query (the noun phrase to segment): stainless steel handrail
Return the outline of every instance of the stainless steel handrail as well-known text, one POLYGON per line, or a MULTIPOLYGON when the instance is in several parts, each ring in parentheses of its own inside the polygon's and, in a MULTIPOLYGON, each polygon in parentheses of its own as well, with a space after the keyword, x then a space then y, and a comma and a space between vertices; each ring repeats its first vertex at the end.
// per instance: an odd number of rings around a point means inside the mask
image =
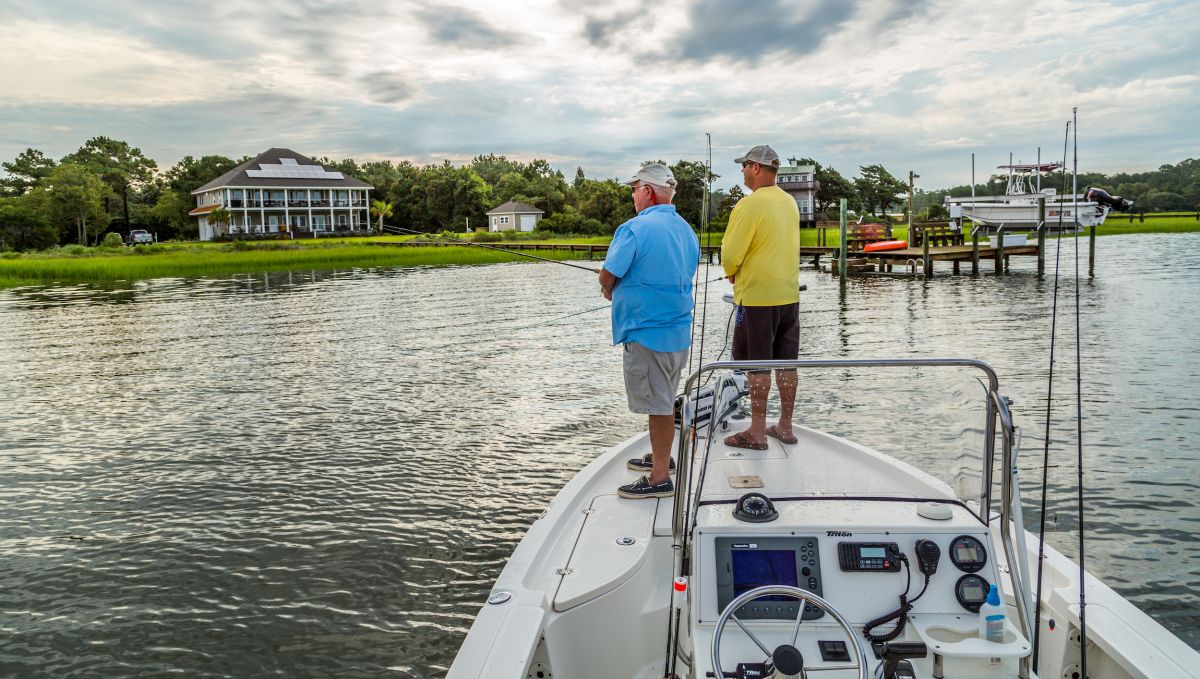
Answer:
MULTIPOLYGON (((990 517, 991 493, 997 419, 1002 437, 1002 461, 1004 472, 1001 484, 1002 498, 1000 512, 1002 545, 1007 557, 1022 630, 1030 639, 1032 615, 1025 595, 1027 583, 1022 571, 1023 564, 1018 563, 1013 532, 1009 525, 1014 497, 1013 468, 1014 427, 1007 399, 998 392, 998 376, 989 365, 977 359, 948 358, 936 359, 838 359, 751 361, 720 361, 702 365, 685 383, 684 394, 690 394, 702 375, 717 370, 761 370, 860 367, 971 367, 983 371, 987 377, 987 397, 985 401, 984 464, 980 502, 980 515, 986 523, 990 517)), ((694 516, 698 510, 702 489, 697 485, 690 513, 686 512, 688 475, 692 472, 688 456, 691 438, 681 431, 679 436, 676 493, 674 498, 673 535, 676 548, 676 566, 689 556, 683 553, 683 541, 688 516, 694 516)), ((1027 677, 1029 669, 1027 657, 1021 663, 1020 676, 1027 677)), ((709 427, 716 426, 710 419, 709 427)))
MULTIPOLYGON (((866 359, 820 359, 753 361, 721 361, 704 364, 687 379, 683 392, 686 396, 693 391, 702 375, 717 370, 759 370, 864 367, 974 367, 987 374, 989 394, 996 394, 998 390, 998 379, 994 370, 985 362, 975 359, 953 358, 929 359, 866 359)), ((682 544, 687 514, 685 510, 687 479, 691 469, 687 462, 690 436, 680 435, 678 446, 678 461, 673 518, 673 533, 676 544, 682 544)), ((988 397, 985 408, 985 435, 984 475, 980 500, 981 514, 986 522, 991 498, 991 476, 993 468, 996 409, 993 398, 988 397)), ((694 504, 699 502, 701 490, 697 487, 694 504)))

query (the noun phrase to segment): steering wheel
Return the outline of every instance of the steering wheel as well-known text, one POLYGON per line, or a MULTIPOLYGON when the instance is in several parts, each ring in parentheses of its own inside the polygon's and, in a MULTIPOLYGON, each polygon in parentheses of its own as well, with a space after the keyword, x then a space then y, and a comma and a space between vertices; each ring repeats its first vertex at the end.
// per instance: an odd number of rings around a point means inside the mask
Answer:
POLYGON ((868 679, 867 665, 865 661, 865 652, 860 639, 844 616, 827 601, 814 593, 795 587, 783 585, 768 585, 748 591, 737 597, 726 606, 716 623, 711 644, 711 659, 714 676, 723 676, 719 654, 722 635, 727 622, 732 619, 766 655, 768 660, 773 660, 777 670, 792 676, 803 676, 810 668, 804 666, 803 658, 795 646, 803 619, 803 610, 798 611, 796 623, 790 636, 790 642, 770 650, 751 632, 735 614, 743 605, 767 596, 790 596, 817 607, 829 614, 839 625, 850 640, 853 651, 854 662, 842 665, 824 665, 816 669, 823 671, 853 669, 858 670, 859 679, 868 679))

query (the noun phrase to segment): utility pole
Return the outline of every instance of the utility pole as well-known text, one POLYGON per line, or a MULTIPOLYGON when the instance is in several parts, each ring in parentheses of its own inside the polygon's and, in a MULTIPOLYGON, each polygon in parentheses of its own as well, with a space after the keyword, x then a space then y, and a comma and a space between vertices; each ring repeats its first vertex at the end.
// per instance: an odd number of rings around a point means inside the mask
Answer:
POLYGON ((909 172, 908 191, 907 227, 907 237, 911 244, 913 237, 913 209, 914 187, 914 179, 921 176, 910 170, 909 172))

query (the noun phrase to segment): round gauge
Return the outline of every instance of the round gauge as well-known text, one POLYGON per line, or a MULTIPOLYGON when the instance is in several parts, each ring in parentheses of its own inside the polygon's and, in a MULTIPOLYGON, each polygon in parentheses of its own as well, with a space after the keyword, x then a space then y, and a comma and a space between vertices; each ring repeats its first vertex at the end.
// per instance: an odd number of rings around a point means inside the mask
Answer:
POLYGON ((958 601, 966 610, 973 612, 978 612, 982 604, 986 601, 990 587, 989 583, 980 576, 973 574, 968 574, 961 577, 958 581, 955 588, 955 594, 958 601))
POLYGON ((987 562, 987 553, 985 547, 977 538, 970 536, 959 536, 953 540, 949 548, 949 555, 951 560, 958 569, 967 573, 974 573, 980 571, 987 562))
POLYGON ((733 513, 736 518, 742 521, 756 523, 763 523, 775 520, 779 516, 768 497, 760 493, 747 493, 738 500, 733 513))

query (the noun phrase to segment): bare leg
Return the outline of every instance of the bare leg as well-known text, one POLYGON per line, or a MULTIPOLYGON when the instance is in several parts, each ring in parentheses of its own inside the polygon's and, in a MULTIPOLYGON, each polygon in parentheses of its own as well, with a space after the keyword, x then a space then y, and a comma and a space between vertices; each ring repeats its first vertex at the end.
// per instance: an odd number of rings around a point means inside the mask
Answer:
POLYGON ((749 387, 751 400, 751 426, 743 432, 745 438, 756 444, 766 444, 766 416, 767 406, 771 385, 771 377, 769 372, 750 372, 748 376, 749 387))
POLYGON ((796 392, 797 388, 797 372, 793 370, 775 370, 776 382, 780 395, 780 419, 776 429, 783 438, 790 438, 793 432, 793 418, 796 392))
POLYGON ((652 484, 659 484, 669 479, 669 462, 675 427, 673 415, 649 415, 649 434, 652 452, 652 470, 648 480, 652 484))

